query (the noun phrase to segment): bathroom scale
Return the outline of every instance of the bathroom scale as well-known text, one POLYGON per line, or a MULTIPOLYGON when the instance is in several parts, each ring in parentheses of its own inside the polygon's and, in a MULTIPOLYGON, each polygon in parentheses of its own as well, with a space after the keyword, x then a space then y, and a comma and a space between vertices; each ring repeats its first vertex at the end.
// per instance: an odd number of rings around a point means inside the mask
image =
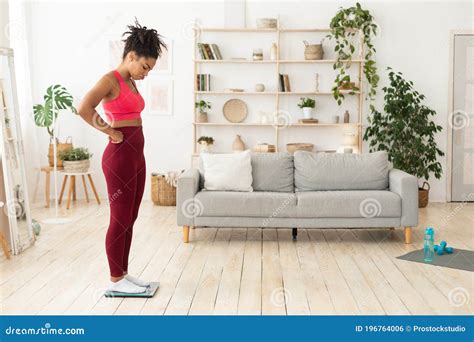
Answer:
POLYGON ((151 282, 150 285, 145 292, 139 293, 127 293, 112 291, 107 291, 104 293, 105 297, 130 297, 145 298, 149 298, 154 296, 159 287, 159 282, 151 282))

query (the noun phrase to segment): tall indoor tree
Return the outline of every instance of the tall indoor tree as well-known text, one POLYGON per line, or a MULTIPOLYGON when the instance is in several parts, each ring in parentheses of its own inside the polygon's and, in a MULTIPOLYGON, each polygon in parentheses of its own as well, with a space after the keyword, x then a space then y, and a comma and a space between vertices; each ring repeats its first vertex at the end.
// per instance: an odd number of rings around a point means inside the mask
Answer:
POLYGON ((425 96, 414 89, 413 82, 404 79, 402 73, 393 71, 389 66, 388 71, 389 85, 382 88, 384 95, 384 108, 382 112, 373 108, 368 118, 369 124, 362 139, 370 141, 369 146, 370 152, 383 150, 388 152, 389 159, 395 168, 400 169, 427 181, 432 173, 438 180, 442 174, 442 165, 437 159, 445 154, 438 147, 434 135, 442 131, 442 127, 431 121, 437 112, 423 104, 425 96))

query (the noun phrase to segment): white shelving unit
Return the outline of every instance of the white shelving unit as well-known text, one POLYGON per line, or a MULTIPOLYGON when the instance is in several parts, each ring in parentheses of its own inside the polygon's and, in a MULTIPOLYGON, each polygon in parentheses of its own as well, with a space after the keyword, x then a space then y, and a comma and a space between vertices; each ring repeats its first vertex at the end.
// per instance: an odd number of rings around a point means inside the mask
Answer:
MULTIPOLYGON (((223 96, 234 95, 235 97, 248 96, 274 96, 275 101, 274 106, 275 113, 288 109, 280 107, 280 97, 294 96, 298 95, 315 96, 333 96, 332 92, 301 91, 297 92, 266 91, 262 92, 245 91, 241 92, 223 91, 200 91, 196 90, 196 77, 201 66, 207 64, 272 64, 276 65, 276 70, 275 83, 278 87, 279 81, 280 65, 285 64, 334 64, 336 59, 310 60, 296 60, 280 59, 281 43, 282 34, 312 33, 330 33, 330 28, 308 28, 286 29, 280 27, 280 21, 278 20, 277 29, 237 28, 207 28, 196 25, 194 27, 195 34, 193 43, 194 47, 193 59, 194 69, 194 92, 193 90, 194 103, 209 96, 223 96), (233 59, 211 60, 205 60, 198 58, 198 48, 197 44, 202 42, 202 36, 209 32, 219 33, 225 36, 227 33, 271 33, 275 34, 275 40, 277 43, 277 60, 264 60, 260 61, 233 59)), ((357 66, 358 72, 357 77, 360 91, 340 91, 347 96, 356 96, 358 103, 357 121, 349 123, 340 123, 336 124, 328 123, 309 124, 291 123, 283 127, 287 128, 298 128, 305 127, 314 129, 335 128, 339 127, 343 128, 354 127, 357 134, 358 140, 357 144, 359 153, 362 152, 362 114, 364 95, 362 84, 363 62, 363 58, 364 53, 362 41, 362 35, 358 32, 359 46, 359 55, 357 59, 352 59, 352 64, 357 66)), ((215 123, 211 122, 205 123, 199 123, 195 122, 195 113, 193 113, 193 156, 199 155, 197 150, 198 146, 196 141, 200 127, 215 127, 215 129, 232 126, 242 127, 270 128, 274 129, 275 135, 274 143, 277 151, 279 150, 280 131, 283 125, 276 124, 244 123, 215 123)), ((337 106, 336 100, 333 106, 337 106)))

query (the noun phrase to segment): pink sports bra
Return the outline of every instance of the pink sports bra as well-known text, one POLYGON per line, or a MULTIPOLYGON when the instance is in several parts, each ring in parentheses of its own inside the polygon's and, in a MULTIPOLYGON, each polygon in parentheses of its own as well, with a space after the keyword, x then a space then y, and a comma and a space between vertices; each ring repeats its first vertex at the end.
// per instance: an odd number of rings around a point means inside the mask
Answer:
POLYGON ((144 108, 145 104, 144 100, 140 94, 133 92, 117 70, 112 71, 119 82, 120 89, 118 97, 110 101, 103 102, 103 108, 108 120, 113 121, 128 120, 139 119, 141 112, 144 108))

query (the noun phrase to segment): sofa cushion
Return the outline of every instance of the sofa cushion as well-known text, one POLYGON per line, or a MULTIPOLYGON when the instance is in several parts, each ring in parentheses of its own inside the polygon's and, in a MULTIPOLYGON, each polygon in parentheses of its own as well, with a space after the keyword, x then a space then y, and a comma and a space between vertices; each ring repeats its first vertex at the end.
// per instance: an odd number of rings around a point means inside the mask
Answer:
POLYGON ((387 190, 367 190, 365 191, 350 190, 346 191, 309 191, 296 193, 297 201, 297 213, 298 217, 313 218, 373 218, 377 217, 392 218, 401 216, 401 198, 396 194, 387 190))
POLYGON ((195 199, 195 208, 196 216, 218 216, 223 217, 227 216, 248 217, 261 217, 265 218, 274 217, 295 217, 296 213, 296 195, 292 192, 288 193, 278 192, 253 192, 249 193, 241 192, 211 191, 201 191, 196 194, 195 199))
POLYGON ((242 191, 249 192, 253 191, 252 184, 252 177, 251 154, 250 150, 236 153, 215 154, 209 153, 200 154, 203 163, 204 173, 204 187, 206 190, 229 191, 242 191))
POLYGON ((294 169, 293 156, 285 152, 279 152, 277 153, 252 153, 251 158, 253 182, 252 186, 255 191, 291 192, 294 192, 294 169))
POLYGON ((389 169, 388 154, 385 152, 379 152, 364 154, 315 153, 304 151, 296 151, 294 154, 295 176, 295 183, 296 191, 340 190, 383 190, 388 188, 388 175, 389 169))

